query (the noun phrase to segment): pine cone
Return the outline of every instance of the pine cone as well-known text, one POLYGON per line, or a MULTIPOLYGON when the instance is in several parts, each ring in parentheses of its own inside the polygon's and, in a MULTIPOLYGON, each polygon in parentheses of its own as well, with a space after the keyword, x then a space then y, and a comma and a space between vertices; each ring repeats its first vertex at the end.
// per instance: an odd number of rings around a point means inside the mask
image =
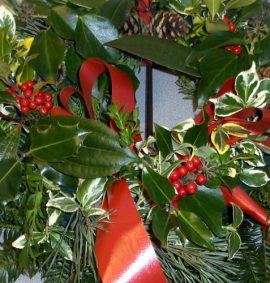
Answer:
POLYGON ((260 68, 257 72, 258 72, 258 75, 260 79, 270 79, 270 66, 264 68, 260 68))
POLYGON ((156 35, 160 38, 163 38, 169 40, 174 40, 179 37, 183 37, 187 35, 189 31, 189 29, 188 24, 184 18, 175 12, 173 11, 159 11, 152 20, 150 26, 150 31, 151 35, 156 35))
POLYGON ((129 17, 126 21, 123 26, 120 30, 120 35, 127 35, 129 36, 138 34, 142 34, 146 33, 146 30, 145 25, 138 15, 137 14, 133 14, 129 16, 129 17))

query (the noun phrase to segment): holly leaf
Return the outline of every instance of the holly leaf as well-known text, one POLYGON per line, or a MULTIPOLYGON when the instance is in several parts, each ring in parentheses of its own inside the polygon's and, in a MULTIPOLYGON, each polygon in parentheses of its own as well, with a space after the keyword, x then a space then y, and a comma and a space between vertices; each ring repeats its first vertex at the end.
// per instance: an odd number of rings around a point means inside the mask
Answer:
POLYGON ((198 191, 195 195, 186 197, 179 200, 178 203, 180 208, 186 211, 189 211, 195 214, 203 220, 214 233, 219 237, 223 236, 222 223, 222 210, 226 207, 226 203, 222 194, 219 189, 209 189, 203 186, 200 186, 198 191))
POLYGON ((265 172, 260 170, 252 169, 245 169, 241 171, 239 175, 240 180, 245 184, 251 187, 260 187, 266 185, 269 180, 269 178, 265 172))
POLYGON ((55 83, 57 75, 58 68, 64 57, 64 53, 65 49, 63 40, 57 36, 57 34, 50 29, 45 31, 38 34, 35 38, 33 42, 30 50, 28 56, 37 55, 29 61, 30 66, 45 80, 51 83, 55 83))
POLYGON ((129 0, 111 0, 107 2, 106 2, 101 9, 101 15, 104 17, 108 18, 114 25, 117 29, 120 29, 124 23, 128 16, 131 8, 134 4, 133 1, 129 0))
POLYGON ((223 124, 222 127, 228 134, 233 136, 243 138, 247 138, 249 134, 249 131, 245 128, 239 125, 232 123, 225 123, 227 124, 223 124))
POLYGON ((248 140, 244 140, 246 141, 241 141, 241 142, 237 144, 238 150, 241 153, 239 154, 243 154, 249 156, 249 158, 244 160, 243 161, 249 165, 255 167, 264 167, 265 165, 264 157, 262 151, 252 142, 248 140))
POLYGON ((163 158, 166 158, 173 150, 172 139, 171 135, 171 131, 167 129, 156 124, 155 125, 155 134, 157 146, 163 158))
POLYGON ((175 194, 174 188, 168 180, 168 179, 164 177, 156 172, 151 168, 147 166, 143 167, 142 180, 143 184, 150 196, 153 201, 159 203, 159 204, 163 203, 167 203, 171 202, 175 194))
POLYGON ((173 217, 170 213, 170 211, 164 206, 158 205, 152 209, 152 228, 154 233, 158 240, 159 239, 165 246, 167 243, 167 237, 169 232, 174 226, 172 219, 173 217))
POLYGON ((72 80, 74 82, 78 82, 78 76, 80 68, 84 60, 78 54, 75 49, 75 48, 71 47, 73 48, 69 48, 66 54, 65 58, 66 66, 66 70, 68 78, 72 80))
POLYGON ((52 8, 50 18, 50 20, 52 24, 53 29, 57 32, 57 34, 63 38, 73 40, 75 39, 75 31, 79 16, 78 15, 75 11, 67 6, 61 5, 63 6, 59 6, 52 8))
POLYGON ((179 225, 180 231, 184 234, 186 238, 198 245, 209 249, 213 249, 214 247, 212 240, 211 241, 212 234, 206 225, 197 215, 192 212, 184 210, 180 209, 182 210, 177 211, 176 215, 176 219, 179 225))
POLYGON ((15 98, 9 93, 5 91, 0 91, 0 104, 6 104, 13 105, 17 105, 17 102, 15 98))
POLYGON ((219 10, 222 2, 222 0, 206 0, 204 1, 207 6, 212 17, 213 19, 214 17, 219 10))
POLYGON ((22 179, 21 165, 19 160, 15 159, 6 159, 0 161, 0 202, 5 203, 14 200, 17 195, 22 179))
POLYGON ((231 147, 227 144, 227 142, 229 138, 227 131, 221 126, 217 126, 219 127, 215 128, 211 135, 211 141, 218 153, 222 155, 231 147))
POLYGON ((231 232, 228 239, 228 247, 229 255, 229 259, 233 259, 233 258, 239 249, 241 245, 241 240, 240 235, 236 232, 231 232))

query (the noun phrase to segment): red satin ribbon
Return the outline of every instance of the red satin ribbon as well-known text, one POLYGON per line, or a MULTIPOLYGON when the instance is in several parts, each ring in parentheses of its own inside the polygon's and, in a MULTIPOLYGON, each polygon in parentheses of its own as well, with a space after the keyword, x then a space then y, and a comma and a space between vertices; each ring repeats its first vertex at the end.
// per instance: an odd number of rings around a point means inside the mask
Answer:
POLYGON ((97 237, 95 245, 95 252, 97 256, 98 268, 101 278, 104 283, 160 283, 167 282, 161 268, 150 240, 138 214, 132 198, 130 196, 128 185, 124 179, 113 184, 108 191, 108 208, 113 210, 110 219, 113 223, 109 224, 103 224, 103 227, 109 231, 105 232, 99 229, 97 232, 97 237))
MULTIPOLYGON (((112 211, 111 219, 111 223, 104 225, 106 231, 98 230, 95 245, 95 253, 99 272, 103 283, 119 283, 132 282, 137 283, 150 282, 166 282, 166 280, 150 240, 142 222, 132 198, 126 181, 122 180, 115 183, 108 189, 107 196, 103 207, 112 211)), ((79 77, 82 90, 81 94, 86 105, 90 118, 94 118, 91 99, 92 91, 94 85, 99 76, 108 70, 111 79, 112 91, 112 102, 117 102, 120 110, 123 106, 125 111, 133 111, 135 107, 135 95, 133 86, 131 80, 125 73, 97 58, 92 58, 83 63, 80 70, 79 77)), ((76 88, 68 87, 61 91, 60 96, 60 100, 63 108, 52 108, 52 115, 74 115, 69 108, 69 101, 72 95, 79 92, 76 88)), ((115 128, 111 122, 111 128, 115 128)), ((137 135, 136 139, 141 139, 137 135)))

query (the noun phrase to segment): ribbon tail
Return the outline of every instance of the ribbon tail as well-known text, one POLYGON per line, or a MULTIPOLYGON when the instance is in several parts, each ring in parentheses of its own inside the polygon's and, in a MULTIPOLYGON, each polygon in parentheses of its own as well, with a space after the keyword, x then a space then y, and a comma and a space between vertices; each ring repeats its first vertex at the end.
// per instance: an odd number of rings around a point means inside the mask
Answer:
POLYGON ((222 186, 221 190, 227 203, 228 204, 233 203, 240 207, 244 213, 245 213, 252 217, 263 225, 270 226, 270 220, 268 215, 266 211, 262 209, 260 205, 251 198, 242 188, 238 186, 236 187, 231 191, 226 187, 222 186))
POLYGON ((164 275, 154 249, 143 224, 137 211, 136 207, 129 191, 128 184, 124 179, 115 183, 109 188, 107 193, 108 199, 107 206, 112 212, 110 217, 111 223, 103 223, 104 230, 98 229, 95 246, 95 251, 99 272, 103 283, 140 283, 144 282, 151 283, 163 283, 167 282, 164 275))

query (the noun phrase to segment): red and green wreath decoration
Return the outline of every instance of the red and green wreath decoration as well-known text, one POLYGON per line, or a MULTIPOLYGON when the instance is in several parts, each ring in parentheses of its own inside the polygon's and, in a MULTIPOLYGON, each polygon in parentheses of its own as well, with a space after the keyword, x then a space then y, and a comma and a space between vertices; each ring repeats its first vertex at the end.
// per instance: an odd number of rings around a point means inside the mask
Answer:
POLYGON ((201 1, 135 1, 117 0, 83 1, 79 0, 59 1, 29 0, 21 3, 0 6, 0 259, 0 282, 15 282, 22 273, 31 276, 40 273, 44 282, 102 282, 106 283, 145 282, 270 282, 269 214, 270 208, 269 164, 270 142, 270 30, 267 1, 215 0, 201 1), (195 117, 181 122, 172 129, 156 124, 154 135, 142 140, 135 94, 139 82, 136 75, 141 65, 151 68, 159 65, 179 73, 178 85, 183 93, 190 95, 197 104, 195 117))

